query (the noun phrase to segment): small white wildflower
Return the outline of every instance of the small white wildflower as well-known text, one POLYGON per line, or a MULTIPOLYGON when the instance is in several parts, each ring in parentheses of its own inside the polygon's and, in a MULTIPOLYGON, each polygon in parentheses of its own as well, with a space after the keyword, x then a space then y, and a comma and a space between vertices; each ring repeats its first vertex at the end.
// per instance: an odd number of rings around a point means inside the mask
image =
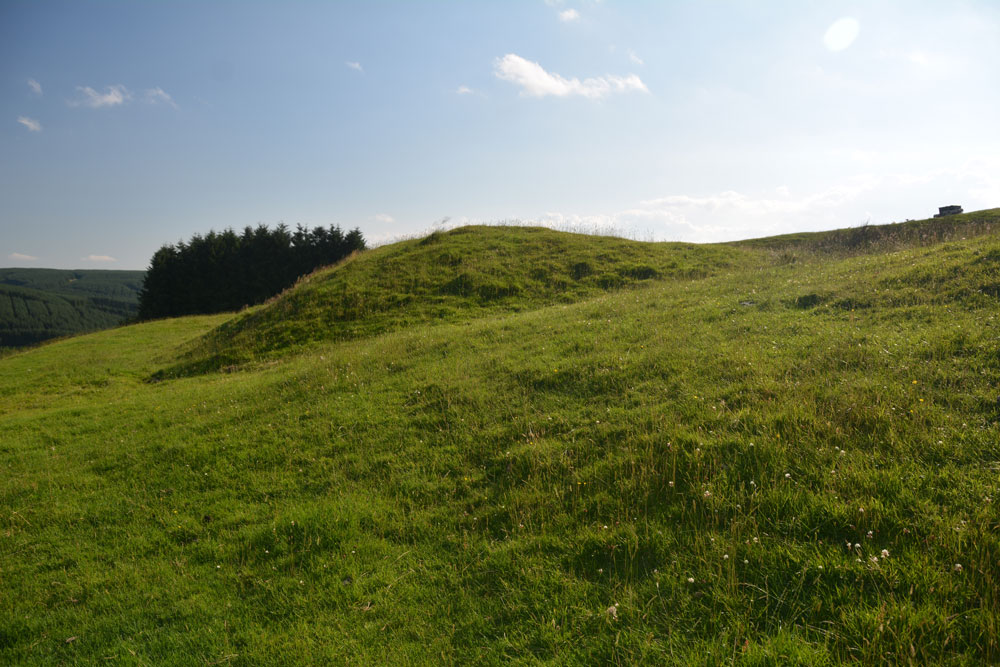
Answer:
POLYGON ((962 565, 956 563, 954 566, 954 570, 957 572, 961 572, 963 569, 962 565))
POLYGON ((877 563, 878 561, 878 556, 872 555, 870 558, 870 559, 873 563, 877 563))
POLYGON ((754 537, 753 540, 753 541, 755 544, 759 543, 759 541, 758 537, 754 537))
POLYGON ((749 564, 749 561, 746 559, 744 559, 743 563, 745 564, 749 564))
POLYGON ((724 554, 723 559, 724 560, 728 560, 729 558, 728 554, 724 554))
POLYGON ((606 612, 613 620, 617 620, 617 602, 607 608, 606 612))
POLYGON ((674 481, 669 481, 668 484, 669 487, 673 488, 675 485, 674 481))
POLYGON ((860 550, 861 548, 861 547, 860 543, 855 543, 854 547, 856 550, 860 550))
POLYGON ((690 577, 687 579, 688 583, 693 584, 695 581, 696 580, 692 577, 690 577))
POLYGON ((889 552, 886 548, 881 550, 881 555, 883 559, 885 559, 889 557, 889 552))
POLYGON ((867 538, 871 539, 873 537, 873 533, 870 529, 866 534, 867 538))
POLYGON ((785 478, 788 479, 791 477, 790 473, 785 473, 785 478))
POLYGON ((711 496, 711 492, 707 490, 706 490, 703 495, 707 498, 711 496))
POLYGON ((825 569, 824 568, 824 566, 822 565, 818 565, 818 569, 821 570, 825 569))

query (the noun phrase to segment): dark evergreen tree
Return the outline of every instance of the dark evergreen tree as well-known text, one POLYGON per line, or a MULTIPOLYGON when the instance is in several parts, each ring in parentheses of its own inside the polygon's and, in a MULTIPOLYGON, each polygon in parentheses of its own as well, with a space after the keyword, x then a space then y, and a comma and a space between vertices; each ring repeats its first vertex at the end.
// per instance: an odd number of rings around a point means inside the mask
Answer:
POLYGON ((223 312, 262 302, 292 285, 300 277, 322 266, 332 264, 367 246, 359 229, 352 230, 345 235, 338 226, 306 228, 299 225, 294 232, 282 223, 272 230, 261 224, 256 227, 246 226, 240 235, 230 228, 220 233, 212 231, 203 236, 196 233, 189 241, 161 247, 152 257, 139 297, 139 319, 223 312))

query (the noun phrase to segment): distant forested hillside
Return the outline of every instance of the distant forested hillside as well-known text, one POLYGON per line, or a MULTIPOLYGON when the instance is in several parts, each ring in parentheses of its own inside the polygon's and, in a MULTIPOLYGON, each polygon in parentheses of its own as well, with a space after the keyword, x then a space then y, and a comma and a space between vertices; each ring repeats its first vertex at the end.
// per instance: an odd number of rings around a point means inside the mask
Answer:
POLYGON ((0 269, 0 348, 19 347, 34 344, 48 339, 116 326, 137 313, 139 292, 144 275, 142 271, 28 269, 27 269, 0 269))

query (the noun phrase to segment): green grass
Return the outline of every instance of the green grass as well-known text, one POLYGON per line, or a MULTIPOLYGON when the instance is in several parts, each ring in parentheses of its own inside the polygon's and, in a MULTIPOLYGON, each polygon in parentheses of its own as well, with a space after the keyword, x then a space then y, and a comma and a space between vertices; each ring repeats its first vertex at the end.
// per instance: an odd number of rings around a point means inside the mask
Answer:
POLYGON ((18 664, 122 662, 141 664, 395 663, 834 664, 845 662, 979 665, 1000 661, 1000 477, 999 237, 993 233, 938 244, 859 254, 796 251, 796 261, 779 262, 774 247, 693 247, 633 243, 531 230, 475 228, 380 249, 313 277, 271 304, 243 315, 159 321, 70 339, 0 359, 0 661, 18 664), (407 272, 453 242, 462 244, 461 267, 472 285, 518 285, 516 293, 496 298, 440 290, 447 263, 428 265, 422 278, 407 272), (157 372, 221 350, 224 331, 241 372, 176 376, 157 372), (324 319, 365 276, 394 291, 351 319, 324 319), (619 266, 650 266, 658 276, 613 287, 563 278, 567 263, 590 261, 596 275, 626 275, 619 266), (504 247, 530 247, 538 237, 563 244, 526 262, 496 260, 504 247), (550 279, 531 278, 530 270, 548 256, 550 279), (418 297, 400 305, 408 284, 418 297))

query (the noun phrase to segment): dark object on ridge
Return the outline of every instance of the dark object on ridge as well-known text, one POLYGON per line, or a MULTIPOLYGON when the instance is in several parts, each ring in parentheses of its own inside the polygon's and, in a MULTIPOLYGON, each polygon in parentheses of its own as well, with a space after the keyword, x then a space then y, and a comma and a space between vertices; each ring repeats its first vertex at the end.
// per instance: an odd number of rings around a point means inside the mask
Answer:
POLYGON ((951 215, 955 215, 963 213, 962 207, 958 205, 948 205, 950 206, 939 207, 939 213, 934 216, 936 218, 943 217, 951 215))

